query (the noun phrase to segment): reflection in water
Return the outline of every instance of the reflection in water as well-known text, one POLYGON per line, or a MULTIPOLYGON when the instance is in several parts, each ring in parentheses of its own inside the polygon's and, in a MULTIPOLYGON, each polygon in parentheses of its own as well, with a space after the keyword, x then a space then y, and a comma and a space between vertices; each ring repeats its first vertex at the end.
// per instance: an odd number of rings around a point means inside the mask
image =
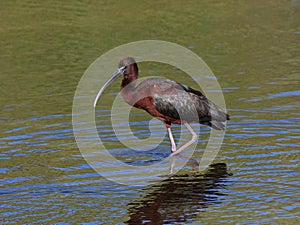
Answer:
POLYGON ((197 160, 192 157, 190 158, 188 158, 180 154, 176 154, 178 155, 171 156, 170 165, 169 173, 170 175, 174 173, 174 168, 176 163, 176 159, 180 159, 180 158, 185 160, 187 163, 188 164, 192 167, 192 171, 198 171, 199 169, 199 164, 197 160))
POLYGON ((128 213, 130 218, 127 222, 127 224, 163 224, 172 221, 172 223, 177 222, 189 222, 194 221, 199 211, 202 211, 210 205, 220 203, 220 196, 224 196, 219 189, 226 183, 226 177, 230 175, 227 171, 227 166, 223 163, 211 164, 205 174, 194 173, 194 174, 175 175, 145 190, 148 194, 141 199, 131 203, 128 206, 128 213))

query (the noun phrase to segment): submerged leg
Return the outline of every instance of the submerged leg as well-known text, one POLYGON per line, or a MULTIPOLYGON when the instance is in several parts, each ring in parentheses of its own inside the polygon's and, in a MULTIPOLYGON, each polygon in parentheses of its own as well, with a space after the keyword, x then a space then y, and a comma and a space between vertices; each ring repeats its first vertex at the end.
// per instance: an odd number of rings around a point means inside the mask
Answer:
MULTIPOLYGON (((198 137, 197 134, 196 134, 188 123, 184 123, 184 124, 190 132, 192 135, 192 139, 186 143, 177 150, 173 151, 173 144, 172 147, 172 155, 175 155, 179 153, 186 148, 192 144, 196 141, 198 137)), ((176 148, 176 145, 175 146, 176 148)))

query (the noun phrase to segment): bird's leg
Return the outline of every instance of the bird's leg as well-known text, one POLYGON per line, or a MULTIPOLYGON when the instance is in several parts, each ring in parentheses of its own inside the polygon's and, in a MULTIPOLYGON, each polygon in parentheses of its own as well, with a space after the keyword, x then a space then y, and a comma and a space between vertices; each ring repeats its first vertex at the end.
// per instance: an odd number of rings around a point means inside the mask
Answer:
POLYGON ((196 134, 188 123, 184 123, 184 124, 190 132, 192 135, 192 139, 182 146, 177 150, 176 151, 171 154, 174 155, 175 155, 179 153, 186 148, 192 144, 196 141, 198 137, 197 134, 196 134))
POLYGON ((174 152, 176 151, 176 144, 173 137, 172 133, 171 128, 170 126, 167 126, 167 129, 169 136, 172 146, 172 147, 171 151, 174 152))

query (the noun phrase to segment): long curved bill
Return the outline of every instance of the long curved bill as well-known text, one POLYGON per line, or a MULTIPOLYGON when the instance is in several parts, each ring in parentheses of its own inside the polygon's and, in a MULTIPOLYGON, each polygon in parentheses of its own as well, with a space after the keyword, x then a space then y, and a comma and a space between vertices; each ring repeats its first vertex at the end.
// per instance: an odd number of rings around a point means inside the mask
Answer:
POLYGON ((116 79, 123 74, 124 70, 125 70, 126 66, 119 68, 111 77, 102 87, 98 93, 94 101, 94 107, 95 109, 98 100, 101 95, 106 88, 116 79))

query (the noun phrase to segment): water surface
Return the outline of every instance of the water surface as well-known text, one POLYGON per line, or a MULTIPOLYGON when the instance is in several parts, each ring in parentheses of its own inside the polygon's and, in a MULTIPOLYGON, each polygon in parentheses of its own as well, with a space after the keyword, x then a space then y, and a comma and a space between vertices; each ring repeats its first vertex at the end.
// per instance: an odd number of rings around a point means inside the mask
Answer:
MULTIPOLYGON (((300 57, 300 17, 298 1, 271 1, 215 1, 211 3, 200 1, 187 1, 184 6, 178 1, 151 2, 147 1, 93 1, 89 2, 81 1, 3 1, 0 8, 1 33, 0 38, 1 51, 0 60, 0 108, 0 180, 0 224, 248 224, 300 224, 299 203, 299 173, 300 107, 299 103, 300 57), (72 127, 72 103, 77 84, 87 67, 100 55, 121 44, 144 39, 158 39, 177 43, 190 49, 204 59, 213 71, 222 87, 228 110, 232 119, 228 124, 225 138, 222 148, 212 166, 202 173, 193 171, 193 165, 188 165, 173 177, 167 177, 160 182, 144 187, 125 186, 109 181, 94 171, 84 159, 75 142, 72 127)), ((105 135, 106 145, 113 154, 130 164, 139 164, 156 162, 169 154, 170 144, 167 138, 152 154, 133 154, 117 141, 106 117, 98 116, 106 113, 105 108, 118 93, 119 79, 108 89, 97 116, 98 132, 105 135)), ((192 86, 196 84, 188 76, 170 66, 144 62, 140 67, 141 76, 164 76, 192 86)), ((148 122, 151 118, 142 111, 133 109, 131 119, 133 132, 141 138, 146 138, 149 132, 148 122)), ((210 130, 201 126, 198 144, 193 159, 199 161, 207 142, 210 130)), ((157 132, 158 136, 167 135, 163 127, 157 132)), ((180 135, 180 129, 175 127, 175 135, 180 135)), ((123 177, 127 171, 119 171, 123 177)))

